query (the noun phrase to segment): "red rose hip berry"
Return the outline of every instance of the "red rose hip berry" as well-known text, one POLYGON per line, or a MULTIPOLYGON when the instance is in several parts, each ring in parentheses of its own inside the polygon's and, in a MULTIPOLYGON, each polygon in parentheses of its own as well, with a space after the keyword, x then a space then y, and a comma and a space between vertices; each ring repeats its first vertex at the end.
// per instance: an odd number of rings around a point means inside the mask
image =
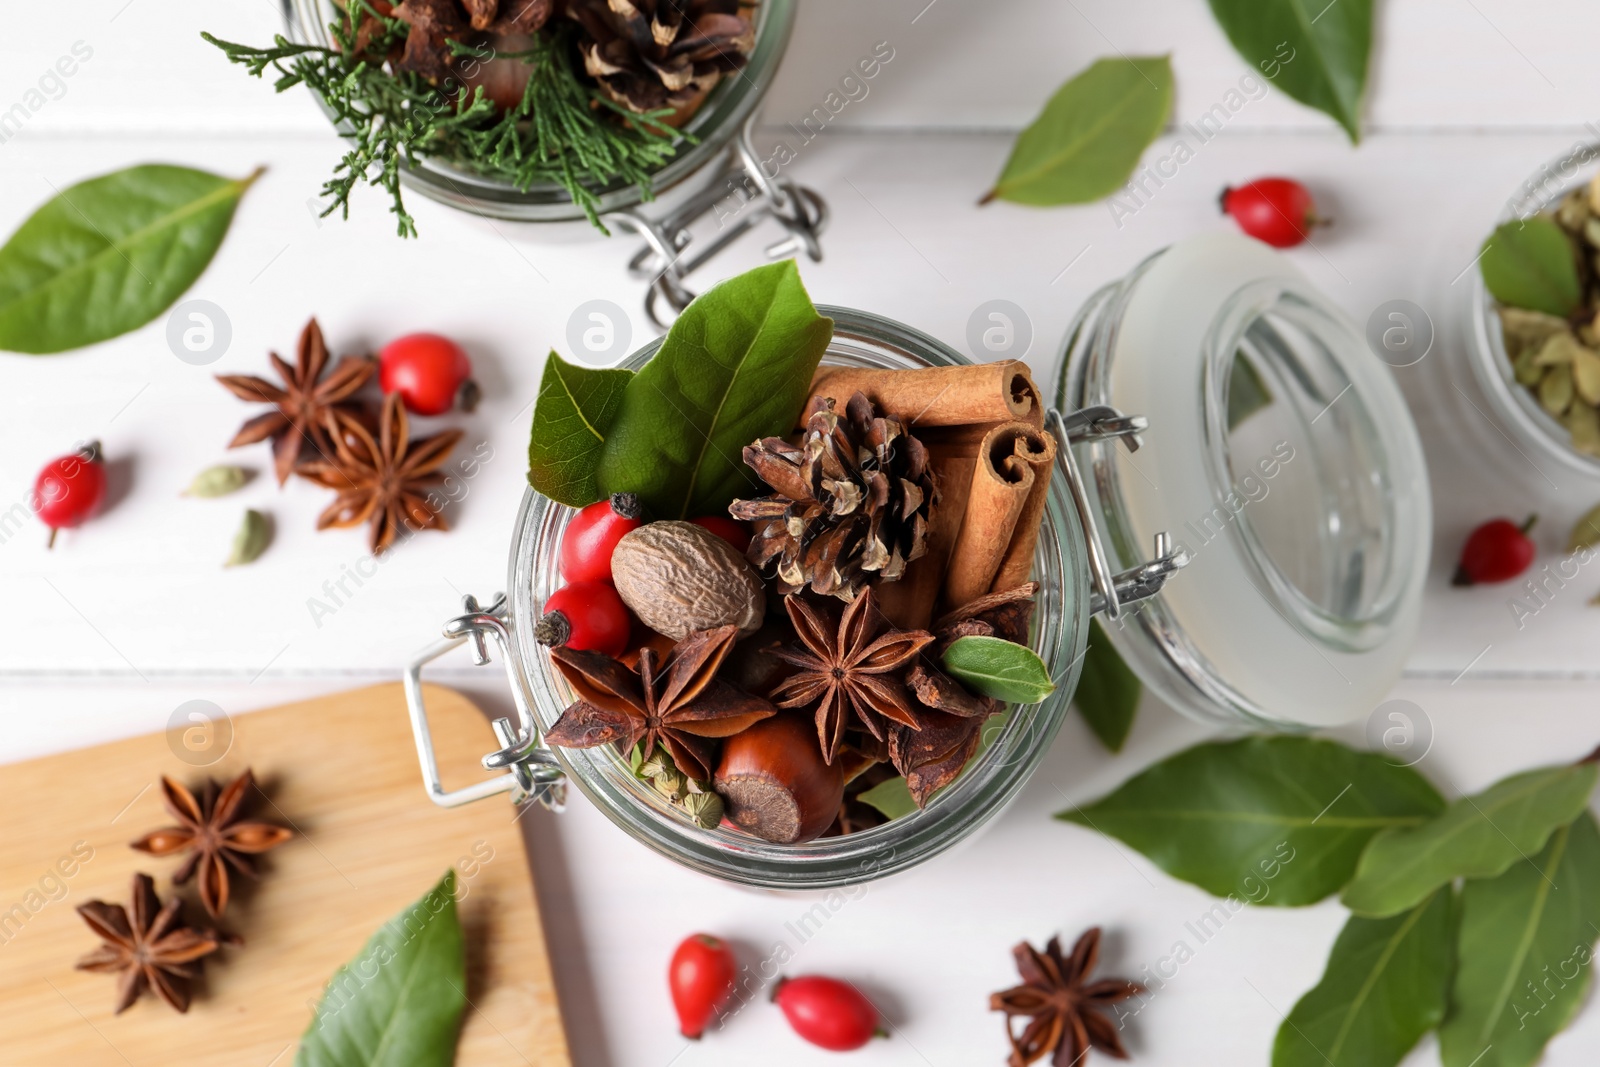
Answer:
POLYGON ((563 534, 560 550, 560 566, 563 577, 569 581, 612 580, 611 559, 617 544, 623 536, 643 525, 641 505, 636 495, 631 493, 617 493, 584 508, 569 522, 563 534))
POLYGON ((852 984, 821 976, 806 976, 793 979, 780 979, 771 999, 781 1008, 795 1032, 808 1042, 830 1051, 848 1051, 864 1047, 874 1036, 887 1037, 874 1006, 852 984))
POLYGON ((1284 178, 1262 178, 1242 186, 1225 188, 1219 199, 1224 214, 1231 215, 1246 234, 1275 247, 1284 248, 1295 246, 1306 240, 1312 227, 1328 222, 1316 215, 1314 202, 1309 191, 1300 182, 1284 178))
POLYGON ((544 604, 544 614, 533 630, 535 639, 546 646, 598 652, 611 657, 619 656, 627 649, 632 626, 631 616, 613 586, 604 581, 580 581, 568 584, 557 590, 544 604))
POLYGON ((105 493, 105 477, 99 442, 95 441, 76 452, 53 459, 39 472, 34 485, 36 514, 51 530, 48 544, 52 546, 59 529, 76 527, 93 515, 103 501, 105 493))
POLYGON ((1464 545, 1452 584, 1458 586, 1502 582, 1515 578, 1527 570, 1534 560, 1537 548, 1527 535, 1537 520, 1537 516, 1531 516, 1520 526, 1509 519, 1499 518, 1483 523, 1472 531, 1464 545))
POLYGON ((724 516, 711 515, 689 519, 691 523, 702 527, 731 544, 741 553, 745 552, 749 545, 751 538, 750 532, 745 524, 724 516))
POLYGON ((465 410, 471 410, 476 401, 476 385, 470 381, 471 364, 465 352, 456 343, 438 334, 415 333, 394 340, 383 348, 378 356, 380 387, 384 393, 398 392, 407 410, 423 416, 439 415, 449 411, 460 395, 465 410))
POLYGON ((668 975, 669 987, 683 1036, 698 1040, 716 1014, 730 999, 735 986, 736 964, 732 951, 722 939, 698 932, 679 944, 670 961, 668 975))

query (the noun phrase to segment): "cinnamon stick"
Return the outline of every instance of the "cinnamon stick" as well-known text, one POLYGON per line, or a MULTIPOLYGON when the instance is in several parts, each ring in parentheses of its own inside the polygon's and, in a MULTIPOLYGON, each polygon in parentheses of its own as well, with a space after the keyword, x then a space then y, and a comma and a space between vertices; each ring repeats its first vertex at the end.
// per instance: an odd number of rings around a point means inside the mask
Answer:
POLYGON ((878 607, 896 628, 906 630, 926 630, 931 622, 938 599, 944 587, 948 563, 965 514, 977 460, 975 451, 929 448, 929 464, 940 491, 940 499, 932 513, 924 555, 911 562, 899 581, 884 583, 876 587, 878 607))
POLYGON ((865 393, 881 415, 901 421, 913 434, 923 427, 942 427, 1022 421, 1038 427, 1043 425, 1043 404, 1027 365, 1016 359, 992 363, 896 370, 832 366, 821 366, 812 382, 812 394, 833 397, 841 402, 858 391, 865 393))
POLYGON ((1036 464, 1054 460, 1054 441, 1049 435, 1023 421, 999 424, 986 435, 977 451, 966 508, 948 563, 943 597, 947 609, 956 609, 989 592, 1008 553, 1036 480, 1036 464))
POLYGON ((1052 434, 1041 431, 1038 435, 1045 447, 1017 453, 1033 468, 1033 481, 1025 503, 1017 519, 1010 542, 1006 549, 995 577, 987 591, 1004 592, 1030 581, 1038 537, 1047 504, 1051 477, 1056 464, 1057 444, 1052 434))

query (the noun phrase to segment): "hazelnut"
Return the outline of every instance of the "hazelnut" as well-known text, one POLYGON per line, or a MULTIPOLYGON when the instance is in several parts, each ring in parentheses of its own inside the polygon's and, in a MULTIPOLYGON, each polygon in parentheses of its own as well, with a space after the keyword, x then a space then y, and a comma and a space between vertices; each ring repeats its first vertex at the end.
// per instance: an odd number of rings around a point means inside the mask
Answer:
POLYGON ((844 793, 843 762, 824 763, 812 718, 796 713, 780 713, 726 739, 713 784, 726 803, 726 817, 739 827, 767 841, 783 844, 801 843, 821 836, 839 815, 844 793))
POLYGON ((759 576, 732 545, 699 525, 678 521, 653 522, 630 532, 618 541, 611 560, 613 582, 623 601, 646 626, 677 641, 692 632, 732 625, 737 626, 742 637, 756 631, 765 615, 765 589, 759 576))

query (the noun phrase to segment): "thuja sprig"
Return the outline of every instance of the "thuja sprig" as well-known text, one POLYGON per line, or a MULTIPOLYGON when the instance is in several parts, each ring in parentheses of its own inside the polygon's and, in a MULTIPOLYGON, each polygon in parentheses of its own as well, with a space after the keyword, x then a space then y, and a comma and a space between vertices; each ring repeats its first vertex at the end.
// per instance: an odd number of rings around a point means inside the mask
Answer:
POLYGON ((466 67, 493 59, 518 59, 531 65, 531 75, 518 105, 502 111, 486 98, 481 87, 469 94, 454 77, 436 85, 415 72, 389 70, 380 58, 403 46, 409 28, 404 22, 378 14, 366 0, 352 0, 344 19, 331 25, 334 47, 296 44, 279 35, 271 47, 254 47, 201 35, 254 77, 275 73, 274 88, 280 93, 303 83, 319 95, 349 147, 322 190, 325 217, 338 209, 347 218, 351 192, 363 181, 388 193, 401 237, 416 236, 415 222, 405 208, 399 174, 422 158, 437 159, 526 190, 543 181, 560 185, 601 231, 596 191, 620 184, 636 184, 648 199, 651 174, 673 156, 680 140, 693 143, 694 138, 665 124, 666 111, 639 114, 621 108, 586 84, 574 63, 570 28, 558 27, 537 36, 533 48, 512 54, 450 41, 451 50, 466 67), (356 30, 365 15, 371 40, 358 48, 356 30))

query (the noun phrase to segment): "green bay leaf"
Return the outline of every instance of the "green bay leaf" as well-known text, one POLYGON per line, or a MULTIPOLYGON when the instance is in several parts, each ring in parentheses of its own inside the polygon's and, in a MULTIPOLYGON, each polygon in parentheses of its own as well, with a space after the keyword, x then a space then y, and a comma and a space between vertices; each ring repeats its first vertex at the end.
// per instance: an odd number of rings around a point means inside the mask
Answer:
POLYGON ((886 780, 860 793, 856 798, 872 807, 891 820, 904 817, 918 811, 917 807, 909 792, 908 786, 904 777, 895 777, 886 780))
POLYGON ((1565 232, 1552 218, 1540 215, 1502 224, 1483 242, 1479 265, 1486 286, 1493 297, 1502 305, 1565 317, 1576 309, 1582 297, 1572 244, 1565 232))
POLYGON ((294 1067, 449 1067, 454 1062, 460 1019, 466 1003, 465 947, 455 899, 455 871, 451 870, 428 892, 380 928, 353 959, 334 973, 296 1052, 294 1067))
POLYGON ((1331 741, 1301 737, 1259 736, 1232 741, 1200 744, 1157 763, 1096 802, 1059 812, 1056 816, 1116 837, 1148 857, 1169 874, 1221 896, 1232 894, 1260 903, 1284 906, 1311 904, 1339 890, 1353 874, 1362 849, 1375 834, 1390 827, 1416 825, 1443 810, 1444 801, 1429 783, 1410 768, 1394 766, 1380 755, 1358 751, 1331 741))
POLYGON ((595 472, 608 433, 622 402, 623 392, 634 375, 627 369, 594 369, 566 362, 551 350, 546 363, 535 409, 528 450, 528 482, 536 491, 553 500, 579 509, 602 498, 595 472))
POLYGON ((1458 922, 1452 888, 1441 888, 1410 910, 1382 920, 1351 916, 1334 944, 1321 980, 1297 1002, 1276 1034, 1271 1067, 1395 1067, 1426 1032, 1438 1025, 1445 1013, 1458 922))
POLYGON ((1493 878, 1543 848, 1551 833, 1572 821, 1586 807, 1600 770, 1592 763, 1538 769, 1514 775, 1473 796, 1456 801, 1437 818, 1416 827, 1390 829, 1374 838, 1363 853, 1355 877, 1342 894, 1341 901, 1356 914, 1376 917, 1392 915, 1413 907, 1437 888, 1458 878, 1493 878))
POLYGON ((256 176, 235 180, 184 167, 144 164, 71 185, 36 210, 0 249, 0 349, 31 354, 57 353, 112 338, 144 325, 170 306, 200 276, 222 241, 239 200, 256 176))
POLYGON ((1000 638, 985 636, 965 636, 951 643, 941 656, 943 669, 975 693, 1010 703, 1034 705, 1053 692, 1055 687, 1047 669, 1039 656, 1026 646, 1000 638))
POLYGON ((1091 620, 1087 647, 1077 689, 1073 692, 1073 702, 1094 734, 1109 751, 1119 752, 1132 728, 1142 690, 1140 681, 1115 650, 1097 620, 1091 620))
POLYGON ((1366 82, 1372 38, 1373 0, 1209 0, 1214 16, 1253 74, 1263 77, 1297 101, 1330 115, 1345 129, 1353 143, 1360 139, 1360 111, 1366 82))
POLYGON ((1046 104, 1039 116, 1020 133, 995 185, 981 202, 998 199, 1036 207, 1092 202, 1114 192, 1129 180, 1142 154, 1160 132, 1170 114, 1174 81, 1167 56, 1124 58, 1102 58, 1063 84, 1046 104))
POLYGON ((1539 855, 1520 862, 1495 879, 1467 881, 1462 894, 1462 916, 1449 1015, 1439 1033, 1443 1067, 1528 1067, 1539 1060, 1548 1041, 1568 1025, 1585 999, 1592 981, 1591 956, 1600 925, 1600 831, 1592 814, 1585 812, 1572 824, 1555 832, 1539 855))
POLYGON ((737 495, 758 491, 759 484, 742 461, 742 447, 762 437, 789 434, 808 397, 812 377, 832 335, 833 321, 818 314, 804 288, 793 259, 756 268, 723 282, 696 299, 675 321, 654 357, 628 384, 600 455, 596 476, 600 493, 636 492, 654 519, 679 519, 721 513, 737 495))

